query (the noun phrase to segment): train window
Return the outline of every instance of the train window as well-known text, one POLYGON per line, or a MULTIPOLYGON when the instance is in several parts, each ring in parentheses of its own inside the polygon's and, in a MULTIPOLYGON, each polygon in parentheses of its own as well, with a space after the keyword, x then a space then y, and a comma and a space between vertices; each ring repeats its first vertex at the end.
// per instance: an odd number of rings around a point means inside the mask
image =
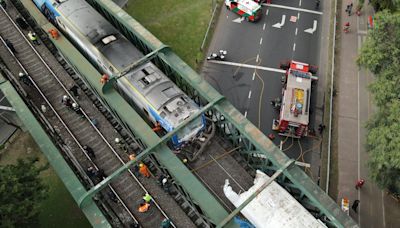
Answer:
POLYGON ((149 117, 149 113, 148 112, 144 107, 143 110, 147 117, 148 115, 149 117))
POLYGON ((151 74, 145 69, 142 69, 142 72, 147 76, 151 74))
POLYGON ((116 40, 116 37, 114 35, 110 35, 105 37, 102 39, 103 44, 107 45, 107 44, 111 43, 111 42, 116 40))
POLYGON ((165 89, 161 92, 167 97, 170 98, 175 96, 179 93, 178 92, 174 87, 170 87, 165 89))
POLYGON ((151 84, 157 80, 153 75, 150 75, 146 76, 140 79, 139 82, 142 82, 140 83, 144 86, 143 87, 147 86, 151 84))

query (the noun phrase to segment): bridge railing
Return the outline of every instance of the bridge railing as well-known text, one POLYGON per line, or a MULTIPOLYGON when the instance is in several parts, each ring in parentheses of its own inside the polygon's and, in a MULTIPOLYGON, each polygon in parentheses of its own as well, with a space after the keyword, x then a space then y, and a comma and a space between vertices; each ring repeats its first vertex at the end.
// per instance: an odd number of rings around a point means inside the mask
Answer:
MULTIPOLYGON (((259 169, 269 174, 273 173, 285 164, 289 158, 278 148, 237 110, 227 101, 222 101, 213 107, 207 114, 217 123, 218 131, 221 136, 229 139, 234 146, 241 146, 238 151, 245 162, 248 169, 253 170, 259 169)), ((285 171, 278 181, 284 188, 317 218, 322 220, 330 226, 343 227, 356 227, 356 223, 348 216, 341 211, 338 205, 315 184, 299 167, 294 166, 285 171)), ((206 105, 216 97, 221 95, 176 55, 171 51, 167 51, 157 55, 153 62, 184 91, 199 104, 206 105)), ((163 45, 160 41, 112 2, 107 0, 86 0, 90 3, 100 12, 104 15, 129 39, 142 51, 146 54, 155 50, 163 45)))

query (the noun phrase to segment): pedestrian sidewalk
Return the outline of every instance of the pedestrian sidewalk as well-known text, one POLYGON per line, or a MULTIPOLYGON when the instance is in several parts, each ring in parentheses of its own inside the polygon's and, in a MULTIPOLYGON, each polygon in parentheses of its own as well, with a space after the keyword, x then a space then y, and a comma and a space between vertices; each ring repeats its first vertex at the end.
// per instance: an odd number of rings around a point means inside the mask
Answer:
POLYGON ((340 14, 341 24, 340 24, 342 32, 338 36, 337 42, 339 49, 336 59, 339 67, 336 73, 337 96, 338 140, 338 190, 338 205, 343 197, 348 197, 351 206, 355 200, 359 200, 358 213, 351 209, 350 216, 362 227, 396 227, 400 222, 400 205, 382 191, 369 179, 367 166, 368 158, 365 148, 366 132, 365 123, 372 115, 374 109, 372 99, 367 89, 367 85, 373 80, 373 76, 364 69, 360 69, 356 64, 359 49, 365 41, 367 36, 367 26, 368 16, 374 15, 373 8, 369 6, 367 0, 361 11, 361 16, 357 16, 355 12, 357 7, 358 1, 343 0, 340 14), (355 188, 356 182, 360 178, 365 179, 365 183, 362 188, 358 190, 355 188), (346 7, 353 2, 352 14, 350 17, 345 11, 346 7), (343 33, 343 27, 346 22, 350 22, 350 29, 349 33, 343 33))

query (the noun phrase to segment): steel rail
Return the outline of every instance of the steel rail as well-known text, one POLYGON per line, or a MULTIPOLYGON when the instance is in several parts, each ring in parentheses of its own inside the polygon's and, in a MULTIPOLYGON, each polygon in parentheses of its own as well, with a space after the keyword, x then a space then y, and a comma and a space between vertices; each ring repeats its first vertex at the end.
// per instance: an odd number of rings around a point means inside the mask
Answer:
MULTIPOLYGON (((19 60, 5 44, 5 42, 1 36, 0 37, 3 43, 21 68, 28 77, 36 89, 57 117, 57 118, 62 124, 74 140, 81 150, 92 164, 96 170, 100 170, 99 169, 96 164, 92 161, 90 157, 85 151, 81 143, 77 139, 48 100, 34 81, 30 76, 19 60)), ((78 103, 59 79, 54 72, 48 65, 37 51, 25 36, 6 11, 2 8, 3 11, 15 28, 20 34, 36 55, 41 61, 54 78, 69 96, 74 102, 78 104, 78 103)), ((93 123, 88 116, 84 110, 80 106, 80 110, 93 128, 107 145, 114 154, 122 164, 126 164, 112 147, 103 135, 93 123)), ((142 185, 135 175, 128 168, 128 171, 133 178, 135 180, 145 193, 149 193, 146 188, 142 185)), ((165 218, 170 219, 154 199, 152 200, 154 204, 165 218)), ((138 222, 129 209, 121 199, 118 195, 118 197, 124 207, 135 221, 138 222)), ((113 193, 117 193, 116 192, 109 183, 108 186, 112 189, 113 193)), ((176 227, 171 220, 170 220, 173 227, 176 227)), ((136 144, 138 142, 133 138, 136 144)))
MULTIPOLYGON (((93 167, 98 171, 99 170, 98 166, 94 163, 85 151, 82 146, 74 135, 58 113, 50 102, 46 97, 38 86, 33 79, 29 76, 28 77, 29 79, 32 84, 39 93, 48 106, 53 112, 57 118, 61 123, 67 131, 74 141, 80 148, 90 162, 93 167)), ((117 197, 123 207, 126 209, 128 213, 135 222, 138 223, 138 221, 134 216, 126 205, 120 197, 116 192, 113 187, 109 184, 108 186, 111 190, 117 197)), ((89 181, 92 186, 94 185, 93 181, 91 180, 83 170, 84 170, 78 161, 72 153, 68 153, 70 157, 74 160, 74 164, 81 166, 79 168, 84 175, 85 173, 85 178, 89 181)), ((27 74, 26 70, 15 55, 11 52, 7 46, 8 50, 25 74, 27 74)), ((0 35, 0 40, 5 44, 4 40, 0 35)))

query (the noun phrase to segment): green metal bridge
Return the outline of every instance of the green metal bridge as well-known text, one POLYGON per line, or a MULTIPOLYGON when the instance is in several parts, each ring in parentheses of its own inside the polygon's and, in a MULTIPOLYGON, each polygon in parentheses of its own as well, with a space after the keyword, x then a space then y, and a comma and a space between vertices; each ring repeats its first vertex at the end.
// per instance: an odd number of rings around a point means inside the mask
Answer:
MULTIPOLYGON (((198 103, 202 105, 201 111, 216 122, 218 136, 229 140, 247 162, 248 167, 260 170, 271 176, 279 170, 283 173, 275 180, 316 217, 321 220, 330 227, 357 227, 356 223, 324 192, 298 167, 293 165, 288 166, 291 160, 222 96, 173 52, 120 8, 111 1, 107 0, 86 0, 100 12, 143 52, 146 56, 136 64, 150 59, 185 92, 198 103)), ((109 183, 130 167, 137 161, 147 156, 154 156, 159 163, 161 169, 166 170, 172 177, 184 195, 196 208, 200 208, 203 214, 215 225, 221 224, 230 215, 224 208, 193 174, 186 167, 165 144, 173 134, 202 113, 199 113, 184 121, 181 126, 161 138, 154 133, 143 120, 117 92, 110 85, 116 79, 111 79, 105 86, 99 83, 100 76, 97 70, 65 39, 60 39, 53 43, 79 74, 83 76, 86 82, 108 108, 116 116, 126 129, 136 136, 146 149, 135 160, 128 163, 88 191, 84 189, 69 167, 63 160, 53 143, 46 138, 46 134, 39 124, 35 124, 34 117, 9 83, 0 78, 0 87, 15 108, 19 116, 27 127, 93 226, 100 227, 109 227, 110 225, 94 203, 92 197, 109 183)), ((52 26, 29 0, 15 0, 26 8, 31 16, 44 31, 48 31, 52 26)), ((227 227, 236 226, 229 222, 227 227)))

